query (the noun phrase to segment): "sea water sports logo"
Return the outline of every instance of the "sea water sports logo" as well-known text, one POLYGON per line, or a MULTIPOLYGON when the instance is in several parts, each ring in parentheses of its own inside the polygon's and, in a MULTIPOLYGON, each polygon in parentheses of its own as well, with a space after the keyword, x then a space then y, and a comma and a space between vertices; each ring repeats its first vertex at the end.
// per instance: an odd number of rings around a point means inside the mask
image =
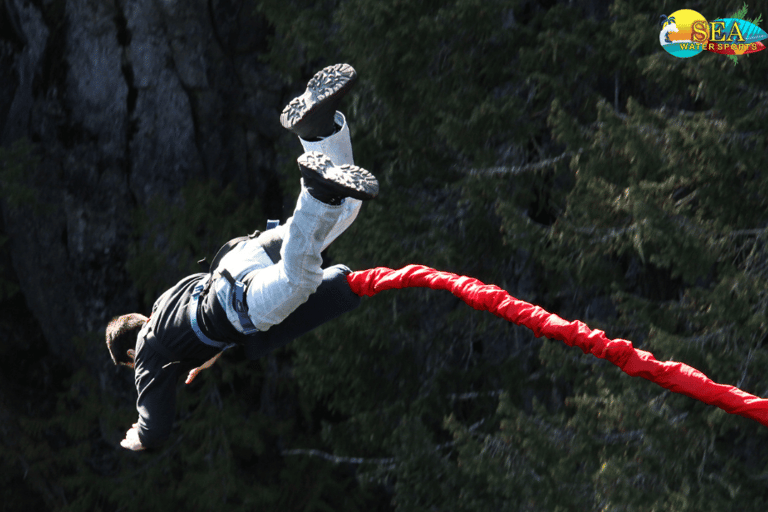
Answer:
POLYGON ((688 9, 683 9, 674 12, 668 16, 662 15, 660 21, 662 27, 659 36, 660 45, 672 55, 679 58, 687 58, 697 55, 704 50, 719 54, 737 56, 758 52, 766 48, 761 41, 768 38, 768 34, 752 22, 734 17, 724 18, 719 18, 713 21, 707 21, 704 16, 695 11, 688 9))

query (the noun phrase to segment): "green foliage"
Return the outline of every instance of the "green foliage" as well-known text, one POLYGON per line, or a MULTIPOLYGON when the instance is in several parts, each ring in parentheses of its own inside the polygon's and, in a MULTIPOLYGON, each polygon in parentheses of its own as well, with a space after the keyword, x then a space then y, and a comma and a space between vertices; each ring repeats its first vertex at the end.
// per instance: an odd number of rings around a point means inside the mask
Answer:
MULTIPOLYGON (((732 14, 726 17, 730 18, 741 19, 754 24, 757 25, 762 21, 762 12, 756 18, 752 19, 747 19, 748 7, 745 1, 742 6, 732 14)), ((734 62, 734 65, 738 64, 738 56, 734 55, 727 56, 734 62)))
MULTIPOLYGON (((34 175, 34 170, 38 164, 38 160, 35 154, 35 146, 25 139, 20 139, 7 148, 0 147, 0 195, 7 208, 29 208, 32 213, 38 213, 43 207, 38 200, 34 187, 30 182, 30 177, 34 175)), ((19 291, 15 280, 10 274, 11 270, 0 264, 0 301, 13 297, 19 291)), ((8 243, 8 237, 0 234, 0 249, 8 243)))
MULTIPOLYGON (((257 389, 264 375, 260 364, 229 361, 227 367, 219 366, 207 371, 188 387, 180 383, 178 391, 178 422, 167 445, 157 451, 136 453, 128 452, 118 446, 123 434, 135 420, 135 391, 130 391, 131 375, 123 368, 110 369, 120 374, 119 386, 105 388, 84 368, 65 378, 44 402, 39 402, 37 410, 6 419, 3 429, 16 442, 0 444, 5 469, 3 481, 34 489, 39 496, 36 501, 26 498, 33 508, 68 511, 95 510, 159 511, 171 509, 206 510, 294 510, 298 511, 375 510, 367 493, 360 492, 351 474, 341 470, 328 471, 316 461, 299 458, 281 458, 275 452, 280 437, 291 431, 294 436, 301 432, 290 420, 273 418, 259 410, 257 389), (19 474, 17 464, 23 468, 23 484, 19 485, 14 476, 19 474)), ((79 352, 93 347, 97 341, 94 336, 76 342, 79 352)), ((21 502, 18 495, 10 502, 10 510, 17 510, 21 502)))
POLYGON ((155 198, 146 210, 137 211, 135 215, 135 240, 127 266, 136 287, 143 295, 146 304, 151 305, 162 292, 187 274, 204 271, 196 262, 203 258, 212 259, 218 249, 228 240, 252 232, 257 228, 264 229, 265 222, 259 201, 252 197, 241 197, 233 184, 223 187, 216 181, 204 182, 192 181, 185 186, 176 204, 168 204, 167 199, 155 198), (169 268, 175 269, 172 273, 167 272, 169 268))
MULTIPOLYGON (((755 56, 734 74, 719 55, 676 60, 657 47, 658 3, 615 1, 605 12, 590 4, 544 6, 496 2, 378 2, 352 0, 337 3, 332 39, 319 48, 307 37, 306 56, 325 55, 354 63, 362 79, 348 106, 357 162, 373 170, 383 183, 380 200, 364 207, 359 220, 330 250, 332 258, 357 268, 417 262, 479 277, 570 318, 580 318, 665 359, 682 360, 708 373, 716 381, 736 384, 759 395, 768 389, 756 361, 765 359, 765 188, 762 111, 764 61, 755 56)), ((391 489, 395 510, 727 510, 734 501, 758 511, 766 497, 758 486, 743 486, 739 479, 764 469, 743 443, 766 436, 761 426, 623 375, 618 369, 552 342, 534 343, 529 333, 499 324, 436 292, 402 291, 370 299, 360 309, 294 344, 294 373, 301 390, 335 415, 324 423, 322 445, 335 455, 367 457, 358 474, 391 489), (507 392, 500 404, 494 397, 500 388, 507 392)), ((696 9, 709 13, 724 8, 711 2, 696 9)))
POLYGON ((29 182, 32 171, 38 163, 35 153, 35 146, 25 139, 20 139, 7 148, 0 148, 0 191, 4 200, 12 207, 27 206, 36 206, 37 200, 34 187, 29 182))

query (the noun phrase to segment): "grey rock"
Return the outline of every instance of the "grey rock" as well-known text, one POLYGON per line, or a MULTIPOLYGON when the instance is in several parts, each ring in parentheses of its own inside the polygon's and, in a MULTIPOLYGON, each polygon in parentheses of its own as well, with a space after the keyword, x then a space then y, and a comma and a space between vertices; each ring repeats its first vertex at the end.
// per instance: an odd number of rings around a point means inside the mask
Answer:
POLYGON ((16 28, 17 35, 24 43, 23 52, 15 59, 15 66, 18 80, 15 89, 12 102, 2 130, 2 140, 3 146, 27 134, 29 115, 33 103, 32 84, 35 72, 39 70, 48 38, 49 30, 43 21, 41 13, 31 3, 20 0, 6 0, 5 5, 13 24, 16 28))
MULTIPOLYGON (((235 183, 242 196, 264 198, 268 191, 264 183, 274 179, 275 141, 283 136, 278 124, 282 86, 257 58, 263 36, 232 13, 231 5, 219 2, 163 0, 55 0, 35 4, 21 0, 4 0, 14 33, 0 36, 0 143, 6 149, 21 138, 33 142, 35 162, 26 163, 25 172, 14 174, 14 187, 32 192, 33 202, 10 196, 9 188, 4 188, 0 202, 7 245, 21 290, 52 351, 74 364, 73 340, 78 336, 96 344, 92 364, 102 360, 100 336, 110 317, 147 308, 127 271, 137 212, 149 213, 158 200, 170 208, 182 204, 181 190, 193 179, 216 180, 223 184, 235 183)), ((163 246, 169 238, 161 229, 148 243, 163 246)), ((178 257, 168 262, 169 276, 173 276, 178 257)), ((167 220, 160 217, 150 220, 162 227, 167 220)))

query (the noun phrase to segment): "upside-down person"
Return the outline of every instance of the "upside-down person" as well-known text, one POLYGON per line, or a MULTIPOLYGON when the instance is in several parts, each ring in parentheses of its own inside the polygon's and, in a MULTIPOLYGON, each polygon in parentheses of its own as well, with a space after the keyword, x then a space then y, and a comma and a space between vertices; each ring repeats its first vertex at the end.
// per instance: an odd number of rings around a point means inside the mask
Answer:
POLYGON ((120 445, 132 451, 158 447, 169 437, 175 416, 176 383, 182 375, 188 384, 201 369, 209 367, 225 349, 235 345, 243 345, 246 358, 255 359, 336 316, 357 306, 359 300, 346 283, 347 266, 339 265, 323 270, 321 252, 352 224, 360 209, 362 202, 378 195, 377 179, 364 169, 354 166, 349 131, 345 118, 335 108, 357 79, 355 70, 346 63, 322 69, 310 80, 304 93, 291 101, 280 115, 281 124, 299 137, 305 153, 298 158, 302 187, 293 215, 285 224, 251 236, 229 241, 211 262, 211 272, 189 275, 165 292, 155 303, 149 318, 137 313, 116 317, 106 328, 106 342, 114 363, 134 368, 137 399, 138 420, 126 433, 120 445))

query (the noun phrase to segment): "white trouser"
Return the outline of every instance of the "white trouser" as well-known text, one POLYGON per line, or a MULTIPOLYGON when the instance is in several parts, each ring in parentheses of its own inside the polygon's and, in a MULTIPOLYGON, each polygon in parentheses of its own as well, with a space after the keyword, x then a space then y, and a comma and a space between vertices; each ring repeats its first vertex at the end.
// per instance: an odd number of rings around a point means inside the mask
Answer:
MULTIPOLYGON (((346 197, 342 204, 335 206, 326 204, 312 197, 303 186, 293 214, 284 224, 277 227, 283 239, 280 262, 273 264, 260 245, 249 241, 240 244, 223 258, 218 268, 227 268, 232 275, 241 280, 250 279, 247 295, 248 313, 255 327, 263 331, 274 325, 279 324, 314 292, 322 281, 321 252, 345 230, 349 227, 359 213, 361 201, 346 197)), ((322 141, 310 142, 300 139, 305 151, 319 151, 329 156, 336 165, 353 164, 351 141, 348 126, 343 115, 337 111, 336 120, 342 127, 340 131, 322 141)), ((238 330, 243 331, 232 305, 231 287, 225 279, 219 279, 216 286, 217 296, 227 312, 228 318, 238 330)))
MULTIPOLYGON (((352 148, 349 128, 343 113, 336 111, 335 116, 335 123, 341 127, 340 131, 327 138, 319 141, 311 142, 299 138, 305 152, 318 151, 328 156, 336 166, 340 166, 345 164, 354 165, 352 148)), ((345 210, 325 240, 324 249, 350 226, 360 211, 362 201, 351 198, 345 198, 343 205, 345 210)))

